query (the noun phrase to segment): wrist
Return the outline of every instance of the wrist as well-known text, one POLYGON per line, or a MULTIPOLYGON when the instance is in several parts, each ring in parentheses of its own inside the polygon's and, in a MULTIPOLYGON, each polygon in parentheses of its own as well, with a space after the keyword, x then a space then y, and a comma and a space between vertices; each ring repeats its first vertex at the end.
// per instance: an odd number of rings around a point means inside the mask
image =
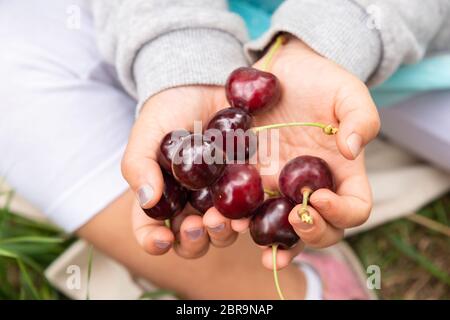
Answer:
POLYGON ((291 34, 287 34, 287 40, 285 46, 285 52, 290 52, 290 51, 294 52, 298 55, 314 55, 323 57, 317 52, 300 39, 295 36, 291 34))
POLYGON ((247 65, 241 42, 230 34, 223 31, 210 29, 184 29, 170 32, 146 44, 139 52, 134 62, 133 69, 134 80, 136 87, 138 102, 137 114, 143 102, 155 95, 170 88, 195 85, 223 85, 229 73, 240 66, 247 65))
MULTIPOLYGON (((324 58, 314 50, 301 40, 292 34, 284 33, 283 36, 283 45, 278 49, 276 54, 271 57, 272 63, 271 69, 278 69, 278 61, 290 56, 291 57, 302 58, 313 57, 318 56, 324 58)), ((278 36, 275 36, 273 41, 271 43, 267 48, 263 56, 256 62, 254 66, 260 69, 264 66, 267 59, 270 53, 270 49, 274 44, 278 36)))
MULTIPOLYGON (((367 81, 377 68, 381 60, 382 46, 380 35, 377 29, 367 27, 368 13, 354 1, 330 0, 285 0, 277 10, 272 17, 272 26, 262 37, 247 44, 245 48, 249 57, 256 58, 261 54, 261 50, 278 34, 282 32, 294 35, 316 51, 319 55, 339 65, 363 81, 367 81)), ((301 52, 305 52, 305 46, 299 46, 301 52)))
POLYGON ((145 114, 146 110, 156 108, 165 109, 175 104, 182 104, 187 107, 191 105, 202 104, 208 113, 211 108, 216 108, 219 106, 225 106, 225 99, 223 86, 215 85, 185 85, 181 86, 178 86, 165 89, 149 97, 141 106, 137 115, 138 116, 145 114))

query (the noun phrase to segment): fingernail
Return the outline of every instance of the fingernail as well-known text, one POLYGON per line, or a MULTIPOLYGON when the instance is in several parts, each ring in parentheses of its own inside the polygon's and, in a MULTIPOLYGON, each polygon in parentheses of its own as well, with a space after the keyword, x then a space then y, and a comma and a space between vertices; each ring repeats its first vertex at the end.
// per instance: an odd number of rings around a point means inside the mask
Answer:
POLYGON ((155 243, 154 241, 155 246, 161 249, 165 249, 169 247, 170 246, 170 242, 164 241, 155 240, 155 243))
POLYGON ((203 234, 203 229, 193 229, 185 231, 187 236, 190 240, 194 241, 200 238, 203 234))
POLYGON ((348 147, 354 158, 356 158, 359 154, 361 151, 362 140, 361 136, 356 133, 352 133, 347 139, 346 142, 348 147))
POLYGON ((315 225, 310 223, 304 222, 301 220, 299 220, 299 221, 296 225, 298 228, 304 231, 307 231, 313 228, 314 226, 315 225))
POLYGON ((213 227, 208 227, 209 230, 215 233, 218 233, 224 230, 225 228, 225 223, 222 223, 218 225, 213 227))
POLYGON ((137 192, 138 200, 141 206, 145 206, 147 203, 151 201, 154 195, 154 191, 152 187, 149 185, 145 185, 141 187, 140 187, 137 192))

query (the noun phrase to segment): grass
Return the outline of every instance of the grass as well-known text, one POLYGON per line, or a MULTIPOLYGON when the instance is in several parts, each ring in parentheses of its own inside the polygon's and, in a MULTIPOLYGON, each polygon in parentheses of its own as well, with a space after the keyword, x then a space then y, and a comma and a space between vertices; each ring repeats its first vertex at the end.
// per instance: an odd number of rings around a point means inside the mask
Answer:
POLYGON ((382 273, 382 287, 378 296, 383 299, 450 299, 450 257, 449 253, 450 241, 448 234, 450 227, 450 194, 449 194, 428 205, 411 218, 401 219, 348 239, 350 244, 366 267, 373 264, 380 266, 382 273), (423 225, 423 218, 430 223, 424 222, 428 226, 423 225))
MULTIPOLYGON (((449 253, 450 241, 448 234, 450 226, 450 193, 440 199, 428 205, 412 217, 398 220, 356 236, 350 237, 348 241, 366 267, 374 264, 380 266, 382 273, 382 287, 378 294, 381 299, 450 299, 450 257, 449 253)), ((14 214, 10 211, 8 201, 4 208, 0 208, 0 299, 66 299, 63 295, 56 290, 48 283, 43 274, 45 268, 65 250, 75 239, 66 237, 62 231, 50 225, 32 221, 14 214)), ((164 290, 146 293, 140 298, 147 299, 155 299, 164 294, 164 290)), ((11 200, 13 193, 5 193, 0 196, 11 200)), ((90 266, 92 263, 92 254, 90 254, 90 266)))
MULTIPOLYGON (((63 299, 64 297, 59 293, 48 283, 43 274, 46 267, 62 253, 73 240, 66 237, 62 231, 50 225, 30 220, 14 214, 9 210, 9 201, 6 201, 6 205, 0 209, 0 299, 63 299)), ((11 198, 14 195, 10 192, 8 193, 0 194, 3 197, 11 198)))

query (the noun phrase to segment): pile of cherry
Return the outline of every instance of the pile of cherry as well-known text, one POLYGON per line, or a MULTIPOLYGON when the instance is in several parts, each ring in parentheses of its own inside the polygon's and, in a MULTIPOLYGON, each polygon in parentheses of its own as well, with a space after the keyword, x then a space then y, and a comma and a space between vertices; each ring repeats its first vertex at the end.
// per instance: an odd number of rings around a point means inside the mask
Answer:
MULTIPOLYGON (((256 132, 252 126, 253 115, 265 112, 277 104, 281 96, 280 82, 273 74, 253 68, 244 67, 233 71, 229 77, 225 88, 227 99, 231 107, 217 112, 209 122, 203 134, 194 134, 184 130, 177 130, 166 135, 161 142, 158 160, 163 172, 165 186, 161 200, 152 208, 144 210, 147 215, 158 220, 166 220, 171 219, 182 211, 188 202, 202 214, 212 207, 216 208, 222 215, 230 219, 251 218, 250 233, 256 244, 264 246, 272 246, 275 260, 277 247, 287 249, 295 245, 300 240, 288 220, 288 216, 297 203, 302 205, 298 213, 304 223, 314 223, 307 209, 309 195, 316 190, 323 188, 334 190, 334 180, 329 168, 325 161, 317 157, 305 155, 293 159, 286 164, 279 175, 279 187, 281 194, 277 192, 265 200, 265 192, 260 174, 255 167, 246 162, 255 152, 255 148, 251 148, 248 135, 243 139, 235 139, 232 148, 225 143, 227 135, 240 128, 244 132, 256 132), (208 138, 207 130, 213 128, 219 130, 224 142, 218 145, 213 139, 208 138), (204 154, 214 154, 215 158, 224 161, 204 162, 204 154), (245 160, 240 163, 234 160, 245 160)), ((318 124, 326 134, 335 134, 338 129, 318 124)), ((276 271, 274 267, 275 282, 281 298, 276 271)))

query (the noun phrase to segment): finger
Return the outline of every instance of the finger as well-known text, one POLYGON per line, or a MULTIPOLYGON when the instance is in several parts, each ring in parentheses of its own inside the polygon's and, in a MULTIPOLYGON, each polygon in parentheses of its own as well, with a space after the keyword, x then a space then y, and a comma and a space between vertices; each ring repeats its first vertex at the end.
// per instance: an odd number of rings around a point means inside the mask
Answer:
POLYGON ((203 223, 202 217, 195 215, 190 215, 185 218, 181 225, 180 230, 177 234, 177 241, 174 246, 175 251, 182 257, 189 259, 197 258, 202 256, 208 251, 209 245, 209 240, 208 235, 204 228, 203 223))
POLYGON ((327 189, 320 189, 313 193, 310 199, 311 204, 318 210, 324 219, 337 228, 348 228, 357 226, 363 224, 369 217, 372 206, 372 202, 370 188, 367 179, 355 176, 344 181, 337 192, 344 194, 337 194, 327 189), (352 194, 345 192, 349 190, 354 190, 352 194))
POLYGON ((237 233, 231 229, 231 220, 224 217, 219 213, 217 209, 211 207, 205 214, 203 218, 203 224, 206 226, 209 237, 212 244, 217 247, 225 247, 231 245, 237 238, 237 233))
POLYGON ((174 235, 169 229, 164 226, 162 221, 158 221, 150 218, 144 213, 137 203, 133 208, 132 213, 132 225, 135 237, 140 246, 148 253, 154 255, 161 255, 169 251, 174 241, 174 235))
POLYGON ((248 231, 250 220, 249 218, 243 218, 241 219, 235 220, 231 220, 231 227, 234 231, 242 234, 248 231))
POLYGON ((380 119, 375 105, 370 96, 368 89, 363 84, 359 84, 350 88, 343 89, 337 96, 338 101, 336 105, 336 116, 339 122, 339 130, 337 136, 337 145, 342 155, 348 159, 353 160, 359 155, 363 147, 378 135, 380 128, 380 119))
POLYGON ((164 185, 162 173, 159 165, 157 161, 157 155, 160 142, 164 136, 164 134, 153 120, 154 118, 151 113, 153 108, 145 108, 139 117, 132 130, 126 150, 123 157, 121 167, 123 175, 134 192, 141 206, 145 208, 151 208, 158 202, 162 194, 164 185))
POLYGON ((195 211, 188 203, 187 205, 183 210, 182 212, 178 214, 170 220, 171 227, 172 233, 176 234, 180 232, 181 226, 184 221, 188 216, 195 215, 202 216, 195 211))
MULTIPOLYGON (((303 242, 299 241, 296 246, 293 247, 288 250, 284 250, 278 249, 276 262, 277 270, 287 267, 291 262, 304 248, 303 242)), ((272 247, 264 247, 262 254, 262 263, 265 268, 272 270, 273 266, 272 247)))
POLYGON ((330 246, 340 241, 343 236, 343 230, 335 228, 326 222, 315 209, 309 206, 308 211, 312 218, 313 222, 312 224, 305 223, 299 218, 298 212, 301 208, 301 205, 297 205, 291 212, 289 216, 289 221, 298 235, 306 245, 315 248, 321 248, 330 246))

